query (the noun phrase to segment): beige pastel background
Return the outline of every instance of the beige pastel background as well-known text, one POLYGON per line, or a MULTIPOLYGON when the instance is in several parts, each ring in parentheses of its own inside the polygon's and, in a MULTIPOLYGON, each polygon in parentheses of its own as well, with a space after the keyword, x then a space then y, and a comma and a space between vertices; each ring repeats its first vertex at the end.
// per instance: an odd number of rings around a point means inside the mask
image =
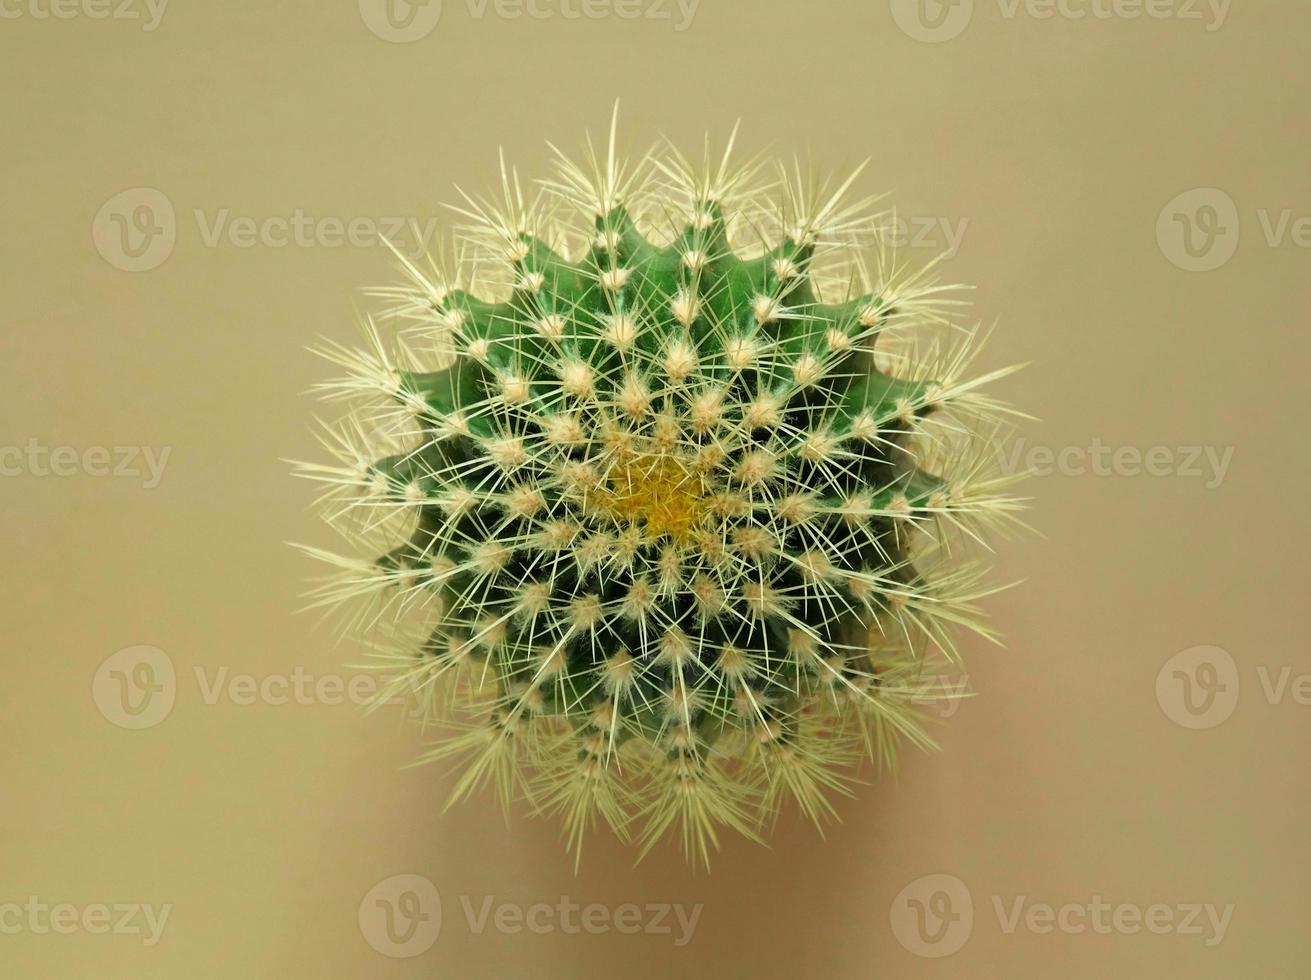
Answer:
POLYGON ((1294 978, 1307 975, 1310 664, 1305 628, 1308 463, 1303 444, 1311 254, 1306 5, 1276 0, 956 0, 700 0, 538 0, 529 8, 459 0, 425 4, 2 0, 0 23, 4 189, 0 243, 0 529, 4 544, 0 699, 0 977, 853 977, 1294 978), (330 542, 281 458, 315 456, 306 389, 328 370, 304 350, 321 335, 351 341, 363 286, 393 281, 394 263, 369 233, 397 217, 438 218, 454 183, 480 189, 501 147, 530 174, 543 170, 547 138, 574 147, 618 99, 634 147, 663 132, 687 144, 744 120, 743 143, 845 167, 871 157, 860 190, 887 191, 907 221, 911 256, 951 247, 948 276, 975 284, 979 314, 1000 324, 986 364, 1033 361, 1002 393, 1041 418, 1022 430, 1019 463, 1034 465, 1032 535, 1001 547, 999 578, 1028 580, 988 604, 1009 648, 966 643, 973 698, 940 727, 941 755, 908 755, 898 778, 866 785, 823 839, 789 815, 766 848, 730 839, 705 876, 663 849, 634 869, 630 851, 597 839, 576 876, 552 825, 516 816, 507 826, 487 797, 443 813, 449 780, 438 768, 404 769, 422 743, 394 710, 360 717, 359 650, 294 610, 312 565, 284 541, 330 542), (566 903, 597 904, 594 933, 578 932, 566 903), (305 231, 286 242, 277 221, 301 215, 305 231), (541 903, 530 930, 512 917, 541 903))

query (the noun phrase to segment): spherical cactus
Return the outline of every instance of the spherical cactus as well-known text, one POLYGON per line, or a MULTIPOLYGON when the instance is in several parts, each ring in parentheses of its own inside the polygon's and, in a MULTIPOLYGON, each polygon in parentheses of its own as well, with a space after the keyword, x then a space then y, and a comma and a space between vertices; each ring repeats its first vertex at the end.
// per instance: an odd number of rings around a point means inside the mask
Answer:
POLYGON ((627 163, 616 154, 613 125, 608 146, 591 146, 582 166, 559 154, 558 172, 531 196, 503 162, 497 199, 465 198, 455 262, 405 263, 406 283, 380 292, 388 306, 365 324, 368 349, 324 348, 349 374, 321 388, 351 405, 325 438, 338 460, 302 471, 327 483, 327 516, 365 550, 361 558, 314 552, 337 567, 317 593, 322 602, 374 597, 350 622, 379 634, 386 698, 403 692, 442 734, 429 758, 464 760, 456 798, 488 782, 503 796, 563 817, 571 847, 598 821, 648 848, 668 831, 703 862, 725 826, 754 837, 788 797, 815 820, 833 814, 831 794, 846 791, 861 756, 891 763, 899 740, 926 745, 925 703, 944 695, 942 667, 956 660, 953 627, 975 628, 984 566, 959 554, 1012 517, 1019 504, 988 469, 1008 410, 980 389, 1003 372, 967 374, 979 331, 957 324, 955 293, 899 263, 879 237, 886 223, 867 201, 847 201, 854 177, 835 187, 793 169, 730 164, 730 151, 695 165, 672 148, 627 163))

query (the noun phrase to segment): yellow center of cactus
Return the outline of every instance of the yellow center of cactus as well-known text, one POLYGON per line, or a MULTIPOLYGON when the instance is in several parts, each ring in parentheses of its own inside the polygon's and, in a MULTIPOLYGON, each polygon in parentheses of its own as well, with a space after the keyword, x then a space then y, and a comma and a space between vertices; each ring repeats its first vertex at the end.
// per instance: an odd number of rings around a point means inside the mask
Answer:
POLYGON ((605 509, 618 519, 643 523, 646 531, 652 537, 668 536, 676 541, 684 539, 705 513, 705 488, 700 478, 692 474, 673 456, 636 454, 622 460, 612 469, 608 487, 603 493, 602 501, 605 509))

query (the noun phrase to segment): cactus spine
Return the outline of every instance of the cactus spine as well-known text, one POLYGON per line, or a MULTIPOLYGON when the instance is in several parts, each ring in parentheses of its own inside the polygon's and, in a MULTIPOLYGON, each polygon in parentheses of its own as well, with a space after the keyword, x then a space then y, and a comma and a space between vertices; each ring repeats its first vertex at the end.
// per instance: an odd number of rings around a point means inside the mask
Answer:
POLYGON ((978 377, 967 372, 978 330, 957 325, 954 294, 879 247, 880 217, 867 202, 847 200, 854 177, 835 187, 792 169, 730 164, 730 151, 696 165, 672 148, 628 164, 616 153, 613 124, 608 145, 591 145, 582 166, 559 154, 558 172, 531 198, 503 162, 498 199, 466 198, 456 263, 406 266, 405 284, 378 292, 387 308, 365 325, 368 349, 324 348, 347 375, 321 388, 349 408, 325 438, 337 461, 301 470, 324 483, 328 518, 365 549, 380 541, 381 559, 314 553, 336 566, 316 594, 324 604, 371 595, 351 622, 383 631, 389 695, 405 691, 444 736, 428 758, 463 760, 456 798, 484 784, 562 818, 572 847, 599 821, 648 848, 668 831, 703 862, 725 826, 753 837, 786 798, 819 821, 863 754, 891 763, 899 740, 927 746, 923 702, 944 694, 932 678, 957 656, 951 632, 961 625, 986 635, 973 603, 987 592, 980 562, 959 560, 960 545, 1010 522, 1018 504, 988 472, 991 444, 1008 411, 980 388, 1006 371, 978 377))

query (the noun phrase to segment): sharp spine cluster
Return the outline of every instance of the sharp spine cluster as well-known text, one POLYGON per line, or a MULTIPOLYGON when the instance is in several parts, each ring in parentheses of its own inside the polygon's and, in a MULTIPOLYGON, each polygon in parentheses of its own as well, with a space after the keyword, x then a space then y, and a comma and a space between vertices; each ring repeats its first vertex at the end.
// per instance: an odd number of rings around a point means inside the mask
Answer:
POLYGON ((327 517, 358 543, 392 539, 379 560, 314 553, 337 567, 316 593, 325 605, 371 595, 350 625, 385 631, 382 665, 392 673, 383 698, 407 692, 446 734, 428 758, 465 761, 455 797, 491 782, 506 804, 519 797, 563 818, 571 847, 599 820, 648 848, 670 831, 694 860, 706 861, 722 827, 753 836, 786 798, 820 821, 863 754, 889 764, 901 740, 929 747, 921 706, 946 692, 934 678, 958 657, 951 636, 957 625, 991 636, 976 617, 984 567, 947 552, 1011 523, 1020 504, 987 469, 1009 410, 979 389, 1007 371, 968 375, 978 330, 957 325, 954 293, 881 250, 872 201, 846 201, 854 176, 836 188, 782 167, 772 180, 760 160, 734 167, 728 150, 697 167, 672 148, 627 165, 616 152, 613 124, 608 143, 579 166, 560 153, 558 172, 531 201, 502 161, 500 201, 466 198, 458 261, 421 270, 406 261, 407 283, 378 292, 398 329, 385 334, 369 319, 365 351, 329 344, 322 352, 348 372, 321 390, 350 409, 323 437, 337 462, 302 465, 301 473, 324 482, 327 517))

